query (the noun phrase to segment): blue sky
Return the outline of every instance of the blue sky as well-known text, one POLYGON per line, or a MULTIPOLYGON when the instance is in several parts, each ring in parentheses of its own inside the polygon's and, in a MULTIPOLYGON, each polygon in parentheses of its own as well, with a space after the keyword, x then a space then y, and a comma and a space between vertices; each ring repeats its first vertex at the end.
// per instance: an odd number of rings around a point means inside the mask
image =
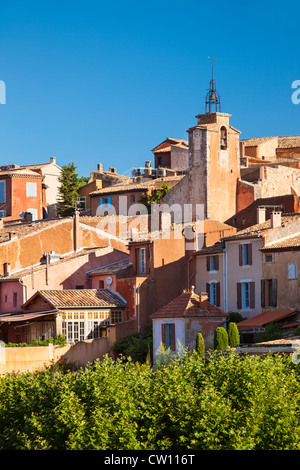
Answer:
POLYGON ((211 54, 219 58, 215 63, 215 77, 222 104, 222 111, 232 114, 231 124, 242 132, 241 139, 255 136, 300 134, 300 106, 292 103, 292 81, 300 79, 299 6, 296 2, 261 1, 243 2, 234 0, 207 2, 199 1, 155 0, 144 2, 134 0, 109 2, 99 1, 16 1, 1 3, 0 26, 0 79, 6 83, 6 105, 0 105, 0 120, 1 164, 25 164, 46 162, 54 155, 59 165, 75 162, 79 176, 87 176, 102 162, 105 170, 114 165, 119 173, 126 173, 131 167, 144 165, 145 160, 153 160, 152 149, 167 137, 187 138, 186 130, 197 123, 194 115, 205 112, 205 98, 211 75, 211 54))

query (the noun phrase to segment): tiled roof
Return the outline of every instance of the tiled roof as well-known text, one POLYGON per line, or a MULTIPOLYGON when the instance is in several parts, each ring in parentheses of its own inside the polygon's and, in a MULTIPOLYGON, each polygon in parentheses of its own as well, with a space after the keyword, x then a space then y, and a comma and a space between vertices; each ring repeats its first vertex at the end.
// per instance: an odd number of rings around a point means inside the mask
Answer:
POLYGON ((202 300, 201 296, 198 295, 193 292, 184 292, 178 297, 174 300, 149 317, 153 319, 159 318, 190 317, 203 317, 207 318, 212 317, 224 317, 228 315, 224 311, 208 302, 207 297, 202 300))
POLYGON ((121 297, 109 289, 71 289, 69 290, 40 290, 36 292, 50 303, 54 307, 58 308, 59 307, 123 307, 127 304, 121 297))
POLYGON ((169 143, 170 143, 170 146, 168 148, 170 152, 171 148, 171 145, 174 146, 181 148, 188 148, 189 143, 188 142, 188 141, 183 139, 179 139, 169 138, 169 137, 166 139, 153 149, 152 150, 153 153, 159 153, 163 151, 166 151, 165 148, 161 149, 158 148, 164 144, 169 143))
POLYGON ((193 253, 196 255, 208 255, 216 253, 222 253, 223 251, 223 243, 219 241, 220 242, 218 242, 211 246, 205 247, 193 253))
POLYGON ((250 318, 237 323, 237 326, 239 330, 245 329, 260 328, 267 324, 271 323, 275 321, 281 320, 294 314, 298 312, 297 310, 285 310, 283 311, 267 311, 250 318))
MULTIPOLYGON (((77 252, 72 253, 67 255, 61 255, 61 258, 56 261, 52 261, 49 265, 49 269, 55 266, 63 264, 76 258, 90 254, 95 253, 104 249, 107 247, 96 247, 94 248, 85 248, 77 252)), ((41 271, 46 271, 47 267, 46 263, 35 266, 26 268, 20 271, 9 274, 11 275, 0 276, 0 282, 3 281, 16 279, 21 279, 41 271)))
POLYGON ((283 251, 289 249, 299 249, 300 247, 300 234, 298 234, 282 240, 279 240, 275 242, 266 245, 260 250, 264 252, 270 251, 283 250, 283 251))
POLYGON ((106 275, 115 274, 133 265, 129 262, 129 258, 124 260, 116 262, 111 264, 94 270, 87 273, 89 276, 106 275))
MULTIPOLYGON (((256 224, 245 229, 239 231, 235 234, 231 236, 223 238, 225 240, 232 240, 244 238, 262 237, 267 231, 272 230, 271 225, 271 219, 268 220, 260 224, 256 224)), ((285 226, 298 220, 300 220, 300 213, 298 214, 286 214, 282 215, 281 220, 281 226, 285 226)))
POLYGON ((153 179, 153 180, 141 183, 123 184, 117 184, 104 188, 96 190, 90 193, 90 196, 96 196, 104 194, 114 194, 123 192, 138 191, 146 191, 150 189, 159 189, 163 183, 167 183, 173 181, 179 181, 184 177, 181 175, 179 176, 172 176, 153 179))
POLYGON ((242 141, 245 145, 246 146, 256 146, 260 144, 269 141, 267 140, 275 139, 278 137, 276 136, 269 136, 267 137, 257 137, 246 139, 241 139, 241 143, 242 141))
POLYGON ((42 177, 41 175, 34 171, 32 171, 28 169, 20 167, 21 168, 14 168, 10 170, 4 170, 0 171, 0 179, 2 176, 27 177, 33 178, 37 178, 41 179, 42 177))
POLYGON ((287 148, 300 147, 300 135, 296 135, 292 136, 283 136, 278 138, 278 147, 281 148, 287 148))
POLYGON ((15 322, 20 322, 24 321, 33 320, 40 317, 47 316, 52 313, 58 313, 54 310, 50 311, 41 313, 26 313, 14 314, 12 313, 0 315, 0 323, 4 322, 8 323, 15 322))

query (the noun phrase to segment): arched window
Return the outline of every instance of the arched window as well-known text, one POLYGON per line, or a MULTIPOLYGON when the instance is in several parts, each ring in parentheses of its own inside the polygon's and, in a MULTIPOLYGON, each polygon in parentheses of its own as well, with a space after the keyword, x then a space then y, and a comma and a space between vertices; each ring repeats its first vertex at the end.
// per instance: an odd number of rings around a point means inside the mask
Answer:
POLYGON ((227 149, 227 130, 225 126, 222 126, 220 129, 220 149, 227 149))

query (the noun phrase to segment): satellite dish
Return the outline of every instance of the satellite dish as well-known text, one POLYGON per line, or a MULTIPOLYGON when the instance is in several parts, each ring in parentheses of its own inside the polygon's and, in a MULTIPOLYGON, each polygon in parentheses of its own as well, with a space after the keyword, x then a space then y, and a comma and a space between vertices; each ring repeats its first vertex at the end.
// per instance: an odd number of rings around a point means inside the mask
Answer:
POLYGON ((110 276, 109 275, 106 279, 106 283, 107 285, 111 285, 113 281, 112 277, 110 276))

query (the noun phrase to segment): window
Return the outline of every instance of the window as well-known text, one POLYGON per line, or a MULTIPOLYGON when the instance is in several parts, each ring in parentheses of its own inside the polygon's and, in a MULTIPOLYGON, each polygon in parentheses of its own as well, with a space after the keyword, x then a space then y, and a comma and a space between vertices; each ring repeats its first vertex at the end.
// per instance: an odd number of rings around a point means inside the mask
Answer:
POLYGON ((263 308, 266 307, 277 307, 277 279, 262 279, 261 282, 261 305, 263 308))
POLYGON ((175 351, 175 325, 176 324, 173 323, 169 324, 162 324, 162 344, 166 347, 164 348, 169 348, 172 350, 170 351, 175 351))
POLYGON ((270 263, 274 262, 274 255, 272 254, 264 254, 264 263, 270 263))
POLYGON ((113 324, 117 323, 122 322, 122 312, 120 311, 112 311, 111 314, 111 323, 113 324))
POLYGON ((7 181, 4 180, 0 181, 0 202, 6 202, 6 182, 7 181))
MULTIPOLYGON (((86 339, 95 339, 100 338, 101 334, 101 326, 107 326, 110 322, 109 315, 110 317, 110 311, 82 312, 62 312, 62 333, 67 340, 67 341, 71 343, 85 340, 86 339)), ((117 320, 120 317, 116 317, 117 320)))
POLYGON ((141 274, 145 274, 146 272, 146 252, 145 248, 140 248, 139 251, 139 273, 141 274))
POLYGON ((227 149, 227 130, 225 126, 222 126, 220 129, 220 149, 224 150, 227 149))
POLYGON ((26 196, 29 197, 36 197, 37 193, 37 184, 35 183, 28 183, 27 181, 26 186, 26 196))
POLYGON ((101 197, 100 200, 100 209, 107 209, 111 208, 111 197, 101 197))
POLYGON ((208 295, 209 303, 218 307, 220 307, 220 282, 213 281, 209 283, 208 282, 206 288, 208 295))
POLYGON ((219 269, 219 256, 217 255, 213 255, 215 256, 207 256, 207 271, 218 271, 219 269))
POLYGON ((81 210, 85 210, 86 208, 86 197, 84 196, 82 197, 78 197, 76 200, 76 204, 78 209, 81 210))
POLYGON ((131 195, 131 203, 135 203, 135 196, 133 195, 131 195))
POLYGON ((296 279, 296 265, 294 263, 290 263, 288 266, 288 279, 296 279))
POLYGON ((76 289, 79 290, 84 289, 84 285, 76 285, 76 289))
POLYGON ((255 283, 251 281, 243 281, 239 283, 237 283, 237 308, 240 310, 247 310, 255 308, 255 283))
POLYGON ((13 307, 17 307, 17 294, 15 291, 13 294, 13 307))
POLYGON ((99 282, 99 289, 104 289, 104 282, 105 281, 101 280, 99 282))
POLYGON ((239 245, 239 265, 241 266, 252 265, 252 244, 243 244, 239 245))
POLYGON ((33 221, 37 220, 38 216, 37 215, 37 209, 35 209, 31 208, 27 210, 27 212, 32 214, 32 221, 33 221))

